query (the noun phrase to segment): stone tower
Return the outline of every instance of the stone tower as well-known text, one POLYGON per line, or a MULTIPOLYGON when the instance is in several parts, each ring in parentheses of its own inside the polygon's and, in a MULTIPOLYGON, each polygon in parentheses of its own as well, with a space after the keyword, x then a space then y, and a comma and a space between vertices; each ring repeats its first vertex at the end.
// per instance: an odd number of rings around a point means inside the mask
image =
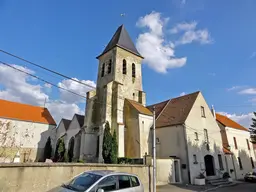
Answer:
POLYGON ((94 130, 99 133, 99 142, 98 151, 99 159, 101 156, 102 142, 104 126, 107 120, 109 123, 112 131, 116 129, 118 144, 118 157, 124 157, 124 133, 125 129, 124 122, 124 100, 127 99, 133 100, 145 106, 145 94, 142 88, 142 78, 141 63, 143 58, 137 50, 123 24, 117 30, 104 50, 97 58, 99 60, 96 92, 92 91, 87 94, 88 97, 86 114, 87 118, 87 130, 94 130))

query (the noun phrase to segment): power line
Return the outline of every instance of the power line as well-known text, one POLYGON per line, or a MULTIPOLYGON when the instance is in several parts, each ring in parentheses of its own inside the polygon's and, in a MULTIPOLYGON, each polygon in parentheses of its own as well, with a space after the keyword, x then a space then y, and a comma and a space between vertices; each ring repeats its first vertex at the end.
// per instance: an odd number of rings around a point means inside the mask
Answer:
POLYGON ((22 70, 15 67, 4 62, 0 61, 0 63, 2 63, 4 65, 14 69, 20 72, 24 73, 37 79, 53 86, 58 88, 69 92, 73 94, 86 99, 87 97, 84 96, 69 90, 59 86, 55 84, 41 78, 37 76, 22 70))
MULTIPOLYGON (((55 74, 62 77, 70 80, 83 85, 88 87, 92 89, 95 89, 95 87, 93 86, 78 80, 72 78, 68 76, 53 70, 47 68, 35 63, 21 57, 13 54, 9 52, 5 51, 1 49, 0 48, 0 52, 1 52, 8 55, 23 61, 30 64, 47 71, 55 74)), ((216 106, 221 107, 251 107, 254 105, 232 105, 220 106, 216 105, 216 106)), ((123 97, 118 96, 118 98, 122 99, 126 99, 123 97)), ((112 93, 108 92, 106 93, 110 94, 112 93)), ((75 93, 76 95, 78 94, 76 93, 75 93)), ((56 84, 55 87, 57 86, 56 84)), ((63 89, 62 87, 61 89, 63 89)), ((83 95, 82 97, 84 97, 83 95)))
POLYGON ((1 49, 0 48, 0 52, 1 52, 8 55, 23 61, 30 64, 45 70, 47 71, 55 74, 65 78, 76 82, 91 88, 94 89, 95 89, 95 87, 88 84, 82 82, 78 80, 72 78, 68 76, 55 71, 47 68, 35 63, 21 57, 13 54, 9 52, 5 51, 1 49))

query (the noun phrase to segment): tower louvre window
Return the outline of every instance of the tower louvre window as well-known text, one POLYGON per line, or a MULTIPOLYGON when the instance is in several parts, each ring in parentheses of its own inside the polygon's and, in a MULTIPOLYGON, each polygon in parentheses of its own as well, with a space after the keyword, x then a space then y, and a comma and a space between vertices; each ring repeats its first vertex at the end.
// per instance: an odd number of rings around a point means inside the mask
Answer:
POLYGON ((111 72, 112 64, 112 60, 110 59, 108 66, 108 74, 112 73, 111 72))
POLYGON ((103 63, 102 66, 101 73, 101 77, 103 77, 105 73, 105 63, 103 63))
POLYGON ((127 74, 127 64, 125 59, 123 59, 123 74, 127 74))
POLYGON ((135 78, 136 77, 136 73, 135 70, 136 72, 135 68, 135 64, 133 62, 132 67, 132 77, 135 78))

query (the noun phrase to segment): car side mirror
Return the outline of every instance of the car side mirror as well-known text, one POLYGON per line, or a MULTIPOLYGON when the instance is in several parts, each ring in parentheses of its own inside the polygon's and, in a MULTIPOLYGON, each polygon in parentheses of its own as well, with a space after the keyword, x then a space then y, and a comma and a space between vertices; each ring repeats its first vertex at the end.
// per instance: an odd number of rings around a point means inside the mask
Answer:
POLYGON ((101 189, 101 188, 96 191, 98 192, 104 192, 104 189, 101 189))

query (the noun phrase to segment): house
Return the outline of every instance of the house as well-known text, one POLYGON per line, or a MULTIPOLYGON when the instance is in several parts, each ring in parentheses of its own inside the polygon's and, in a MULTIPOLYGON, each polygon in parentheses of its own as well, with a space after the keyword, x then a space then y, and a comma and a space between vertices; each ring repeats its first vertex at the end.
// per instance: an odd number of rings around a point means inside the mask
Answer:
POLYGON ((53 118, 47 108, 36 106, 29 105, 21 103, 13 102, 5 100, 0 100, 0 157, 2 162, 13 162, 15 156, 18 155, 20 156, 20 162, 25 162, 44 161, 46 157, 45 156, 45 151, 44 151, 47 140, 48 140, 53 148, 54 135, 56 124, 53 118))
MULTIPOLYGON (((155 106, 156 120, 156 155, 158 159, 168 159, 173 158, 174 160, 172 167, 167 167, 164 169, 176 170, 175 176, 177 181, 179 181, 179 173, 181 173, 182 183, 190 183, 194 184, 194 179, 202 172, 208 179, 217 177, 221 175, 220 170, 222 168, 224 155, 223 150, 220 131, 217 123, 201 92, 198 91, 190 94, 167 100, 147 107, 152 110, 153 106, 155 106)), ((157 167, 157 169, 162 169, 162 167, 157 167)))
POLYGON ((68 161, 70 162, 79 160, 80 156, 80 151, 81 145, 82 139, 81 141, 82 132, 82 128, 84 124, 84 115, 74 114, 72 120, 65 119, 63 118, 60 122, 57 128, 56 140, 55 149, 55 157, 57 161, 61 159, 62 162, 64 159, 64 153, 66 152, 68 157, 68 161), (63 142, 63 146, 64 150, 62 154, 60 156, 58 153, 59 147, 61 142, 63 142))
POLYGON ((109 122, 112 134, 115 130, 117 134, 118 150, 118 157, 142 158, 148 152, 151 145, 148 141, 150 137, 150 130, 153 121, 152 112, 146 108, 146 95, 142 87, 142 74, 141 65, 143 58, 136 48, 123 24, 117 30, 108 44, 101 54, 97 58, 99 61, 97 83, 96 90, 93 90, 87 93, 87 97, 85 117, 84 132, 82 148, 83 160, 95 162, 103 162, 102 152, 103 136, 105 123, 109 122))
POLYGON ((254 147, 252 143, 250 141, 250 133, 248 129, 244 127, 227 117, 223 115, 216 113, 216 119, 220 128, 221 132, 223 146, 225 149, 225 159, 227 170, 230 174, 232 178, 237 179, 243 179, 245 174, 250 171, 252 171, 255 167, 255 158, 254 147))

